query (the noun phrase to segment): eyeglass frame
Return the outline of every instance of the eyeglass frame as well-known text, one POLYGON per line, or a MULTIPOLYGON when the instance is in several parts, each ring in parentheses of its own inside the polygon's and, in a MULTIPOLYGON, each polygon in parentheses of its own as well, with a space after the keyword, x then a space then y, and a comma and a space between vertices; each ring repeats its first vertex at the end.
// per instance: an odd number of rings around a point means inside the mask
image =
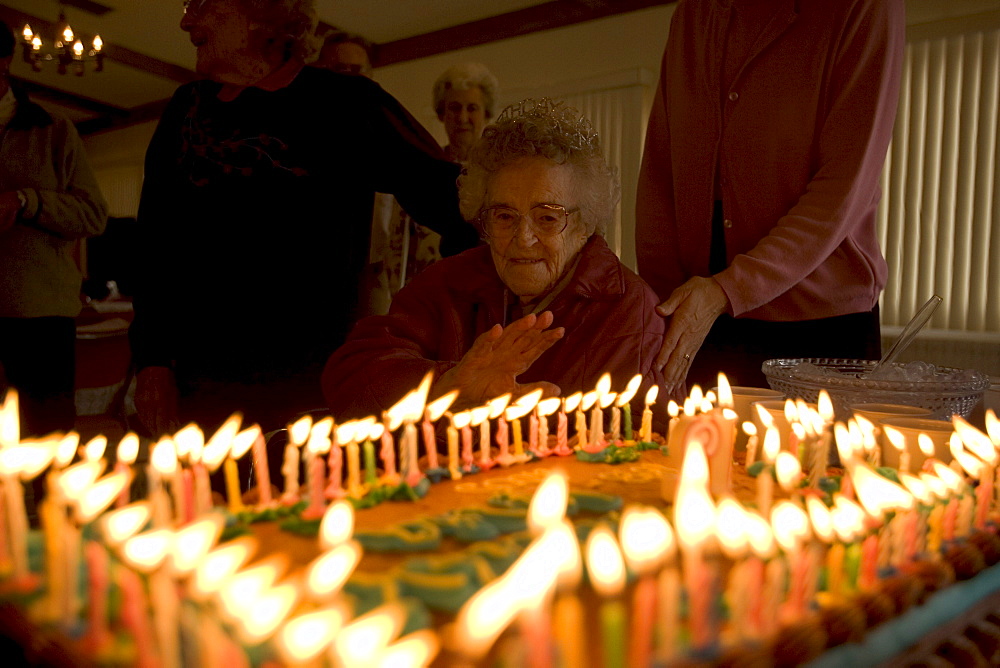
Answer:
POLYGON ((183 12, 185 15, 190 14, 195 14, 201 11, 211 0, 183 0, 183 12))
POLYGON ((570 208, 557 204, 541 203, 530 208, 528 213, 523 213, 513 207, 505 205, 495 205, 482 208, 476 218, 482 229, 485 238, 505 239, 514 237, 521 221, 527 218, 530 222, 530 227, 537 238, 550 238, 558 235, 565 231, 569 224, 569 216, 582 210, 579 206, 570 208), (518 223, 512 228, 509 236, 490 234, 487 228, 486 217, 491 210, 505 210, 515 213, 518 217, 518 223), (564 224, 557 232, 544 233, 535 225, 530 213, 537 209, 541 209, 564 214, 564 224))

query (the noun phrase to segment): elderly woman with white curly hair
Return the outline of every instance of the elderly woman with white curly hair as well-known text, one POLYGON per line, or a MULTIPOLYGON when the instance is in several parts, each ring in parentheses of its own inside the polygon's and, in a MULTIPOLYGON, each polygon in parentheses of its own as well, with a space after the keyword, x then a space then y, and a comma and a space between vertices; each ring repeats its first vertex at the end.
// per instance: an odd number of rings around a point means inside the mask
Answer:
POLYGON ((320 375, 324 363, 353 325, 360 279, 369 253, 374 192, 392 193, 415 218, 443 234, 446 255, 477 245, 477 231, 461 217, 455 183, 460 169, 446 158, 431 136, 397 101, 371 80, 303 66, 316 55, 314 0, 188 0, 180 25, 197 50, 196 70, 205 79, 181 86, 166 107, 148 150, 138 220, 143 236, 140 252, 143 274, 135 295, 135 319, 129 334, 138 374, 135 405, 145 426, 156 435, 193 419, 209 430, 236 409, 267 430, 281 427, 299 412, 321 406, 320 375))
POLYGON ((494 108, 499 84, 496 78, 484 65, 477 63, 464 63, 449 68, 438 77, 433 88, 433 105, 439 120, 443 123, 449 141, 444 150, 452 161, 463 163, 468 159, 469 151, 482 134, 487 123, 494 115, 494 108))
POLYGON ((652 365, 665 329, 652 310, 657 298, 648 286, 620 262, 602 238, 620 196, 618 180, 601 155, 598 138, 589 122, 572 109, 546 100, 526 101, 505 110, 474 147, 459 185, 462 213, 477 224, 488 244, 442 261, 425 270, 396 296, 387 315, 360 320, 346 342, 328 361, 323 377, 324 395, 337 418, 377 414, 395 403, 429 371, 434 371, 433 396, 459 388, 459 405, 476 405, 507 392, 519 394, 541 387, 551 394, 591 389, 604 372, 610 372, 617 386, 623 387, 634 374, 642 374, 648 384, 661 380, 652 365))

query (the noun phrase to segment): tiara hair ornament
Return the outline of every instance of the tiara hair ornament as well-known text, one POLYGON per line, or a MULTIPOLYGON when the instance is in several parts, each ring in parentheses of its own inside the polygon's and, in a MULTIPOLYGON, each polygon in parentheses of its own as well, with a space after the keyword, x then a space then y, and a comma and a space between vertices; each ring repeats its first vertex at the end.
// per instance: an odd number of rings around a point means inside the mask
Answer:
POLYGON ((563 101, 546 98, 534 99, 529 98, 505 108, 497 118, 495 126, 488 127, 486 132, 493 130, 499 133, 499 128, 509 123, 523 128, 525 138, 529 140, 545 140, 541 135, 558 136, 563 147, 572 151, 580 151, 595 152, 600 150, 598 135, 589 121, 576 109, 567 105, 563 101))

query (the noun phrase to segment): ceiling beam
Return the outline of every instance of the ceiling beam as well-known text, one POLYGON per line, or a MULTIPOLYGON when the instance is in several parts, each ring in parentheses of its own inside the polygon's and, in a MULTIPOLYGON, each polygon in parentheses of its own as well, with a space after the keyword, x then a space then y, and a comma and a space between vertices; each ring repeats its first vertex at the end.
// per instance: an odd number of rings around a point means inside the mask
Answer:
MULTIPOLYGON (((200 78, 196 73, 188 69, 105 41, 103 52, 107 60, 111 61, 181 83, 186 83, 200 78)), ((53 35, 57 27, 54 23, 0 4, 0 18, 10 26, 16 38, 19 38, 22 26, 27 23, 31 25, 34 31, 49 35, 53 35)), ((78 32, 77 37, 85 43, 90 43, 94 36, 78 32)), ((19 57, 20 43, 18 43, 15 58, 19 57)))
POLYGON ((121 118, 129 115, 129 110, 45 85, 18 77, 11 77, 17 82, 17 86, 28 94, 65 106, 71 107, 106 116, 121 118))
POLYGON ((660 5, 671 4, 677 0, 554 0, 539 5, 415 36, 376 45, 374 67, 383 66, 435 55, 541 31, 558 28, 660 5))
POLYGON ((106 115, 82 121, 75 125, 79 133, 84 136, 113 129, 117 129, 159 119, 170 99, 163 99, 140 105, 129 110, 123 115, 116 116, 106 115))

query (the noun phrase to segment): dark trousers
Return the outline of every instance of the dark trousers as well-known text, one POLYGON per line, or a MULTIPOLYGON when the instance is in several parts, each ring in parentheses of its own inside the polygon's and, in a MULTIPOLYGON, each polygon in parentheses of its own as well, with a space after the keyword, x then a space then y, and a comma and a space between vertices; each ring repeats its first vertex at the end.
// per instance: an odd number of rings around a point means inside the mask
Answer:
POLYGON ((762 363, 769 359, 811 357, 862 359, 877 359, 882 355, 878 305, 872 311, 805 321, 787 322, 774 322, 733 318, 726 313, 718 318, 693 362, 687 380, 688 386, 699 384, 704 389, 716 386, 718 371, 724 371, 731 386, 768 387, 766 379, 761 370, 762 363))
POLYGON ((55 431, 69 431, 73 429, 75 417, 74 397, 75 357, 75 322, 70 317, 41 317, 37 318, 0 318, 0 394, 9 386, 19 391, 22 436, 43 436, 55 431))

